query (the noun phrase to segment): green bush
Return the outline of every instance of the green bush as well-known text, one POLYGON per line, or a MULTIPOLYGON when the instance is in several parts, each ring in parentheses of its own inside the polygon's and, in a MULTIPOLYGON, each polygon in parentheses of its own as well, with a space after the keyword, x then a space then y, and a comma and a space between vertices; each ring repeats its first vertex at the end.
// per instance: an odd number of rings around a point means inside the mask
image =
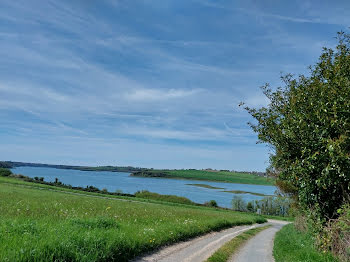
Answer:
POLYGON ((10 170, 6 168, 0 168, 0 176, 10 176, 12 174, 11 170, 10 170))
POLYGON ((170 202, 185 204, 195 205, 195 203, 188 199, 188 198, 176 196, 177 195, 163 195, 156 193, 150 192, 146 190, 142 190, 144 191, 137 191, 135 194, 135 196, 140 198, 156 200, 170 202))
POLYGON ((302 75, 296 78, 289 74, 282 77, 285 86, 273 91, 268 84, 263 87, 263 91, 270 102, 268 106, 257 109, 245 107, 257 122, 250 125, 258 135, 259 140, 272 146, 274 153, 271 157, 271 168, 278 177, 284 184, 284 189, 289 188, 291 193, 295 194, 301 207, 306 210, 312 209, 317 219, 326 220, 339 217, 337 211, 344 203, 344 199, 349 199, 350 187, 350 163, 349 159, 350 141, 350 35, 340 32, 338 36, 338 44, 335 50, 324 48, 318 62, 310 68, 310 76, 302 75))
POLYGON ((209 201, 204 203, 205 206, 214 207, 218 207, 218 205, 216 201, 215 200, 211 200, 209 201))
POLYGON ((337 211, 340 215, 338 219, 328 222, 327 226, 323 228, 322 233, 317 237, 318 243, 321 248, 326 251, 331 250, 333 254, 340 258, 343 261, 350 261, 350 204, 347 204, 342 208, 337 211))

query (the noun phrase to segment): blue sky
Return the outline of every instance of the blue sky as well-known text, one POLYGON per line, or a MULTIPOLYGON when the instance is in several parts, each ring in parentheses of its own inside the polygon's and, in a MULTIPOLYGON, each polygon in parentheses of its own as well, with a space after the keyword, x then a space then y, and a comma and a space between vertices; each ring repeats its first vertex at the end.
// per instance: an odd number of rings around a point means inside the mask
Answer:
POLYGON ((316 62, 323 46, 334 47, 335 43, 334 37, 337 31, 346 30, 350 24, 350 1, 288 1, 138 0, 73 0, 68 1, 36 0, 2 0, 0 7, 0 160, 87 165, 126 165, 162 168, 210 168, 244 170, 264 170, 268 164, 268 147, 256 143, 257 138, 246 123, 252 119, 238 105, 241 100, 252 106, 258 107, 268 103, 258 88, 268 81, 275 88, 281 84, 279 80, 281 72, 298 74, 307 73, 307 66, 316 62))

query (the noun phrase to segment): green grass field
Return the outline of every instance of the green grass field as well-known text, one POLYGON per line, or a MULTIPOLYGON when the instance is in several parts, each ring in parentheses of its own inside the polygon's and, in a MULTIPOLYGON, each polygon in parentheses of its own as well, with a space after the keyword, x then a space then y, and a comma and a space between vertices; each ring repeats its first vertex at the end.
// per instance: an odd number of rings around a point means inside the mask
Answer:
POLYGON ((245 184, 268 185, 274 185, 276 181, 272 178, 267 178, 259 176, 253 174, 245 173, 232 172, 222 171, 215 172, 202 170, 148 170, 134 173, 135 176, 153 177, 174 178, 187 179, 223 182, 236 183, 245 184))
POLYGON ((273 252, 276 262, 334 262, 339 261, 332 256, 332 255, 328 253, 324 253, 318 250, 314 246, 314 241, 311 235, 299 232, 295 228, 293 224, 290 224, 283 227, 276 235, 274 242, 274 247, 273 252))
POLYGON ((172 203, 164 203, 155 201, 151 203, 134 201, 137 198, 118 197, 112 198, 108 196, 96 197, 100 194, 76 192, 80 195, 74 195, 72 190, 57 188, 58 191, 53 191, 53 187, 28 183, 12 178, 0 178, 0 261, 126 261, 133 257, 164 245, 199 235, 213 230, 217 230, 235 225, 263 222, 263 218, 253 215, 210 208, 172 203))

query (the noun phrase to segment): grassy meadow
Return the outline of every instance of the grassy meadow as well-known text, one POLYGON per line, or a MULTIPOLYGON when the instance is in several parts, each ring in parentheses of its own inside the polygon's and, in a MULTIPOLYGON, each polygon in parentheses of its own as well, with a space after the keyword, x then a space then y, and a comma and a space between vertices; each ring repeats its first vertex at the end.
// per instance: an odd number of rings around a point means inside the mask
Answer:
POLYGON ((126 261, 145 252, 153 250, 161 246, 213 231, 236 225, 247 224, 264 221, 264 219, 255 215, 204 207, 155 201, 151 203, 134 201, 136 198, 118 197, 95 197, 99 194, 83 193, 77 191, 78 195, 72 194, 74 190, 65 190, 57 187, 57 191, 53 191, 53 187, 28 183, 12 178, 0 178, 0 261, 126 261))
POLYGON ((248 173, 244 173, 224 171, 217 171, 195 170, 147 170, 133 173, 134 176, 152 177, 175 178, 210 181, 223 182, 235 183, 244 184, 269 185, 274 185, 275 183, 274 178, 268 178, 248 173))

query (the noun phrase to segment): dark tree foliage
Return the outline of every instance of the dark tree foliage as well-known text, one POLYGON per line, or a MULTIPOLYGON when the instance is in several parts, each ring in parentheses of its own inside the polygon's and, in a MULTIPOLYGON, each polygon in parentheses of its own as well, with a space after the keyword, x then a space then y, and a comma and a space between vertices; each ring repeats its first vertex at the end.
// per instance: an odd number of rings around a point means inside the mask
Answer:
POLYGON ((328 219, 337 217, 337 209, 349 201, 350 185, 350 35, 340 31, 337 36, 338 44, 335 50, 324 48, 319 60, 315 65, 310 67, 310 76, 302 75, 296 78, 289 74, 282 77, 284 86, 273 91, 268 84, 263 87, 263 92, 270 101, 269 105, 258 109, 245 107, 257 122, 250 125, 257 134, 260 142, 269 144, 273 149, 273 153, 270 158, 271 168, 276 172, 281 189, 295 195, 301 207, 308 210, 312 209, 322 219, 328 219))
POLYGON ((1 168, 0 166, 0 176, 8 176, 12 175, 12 174, 11 170, 10 170, 6 168, 1 168))

